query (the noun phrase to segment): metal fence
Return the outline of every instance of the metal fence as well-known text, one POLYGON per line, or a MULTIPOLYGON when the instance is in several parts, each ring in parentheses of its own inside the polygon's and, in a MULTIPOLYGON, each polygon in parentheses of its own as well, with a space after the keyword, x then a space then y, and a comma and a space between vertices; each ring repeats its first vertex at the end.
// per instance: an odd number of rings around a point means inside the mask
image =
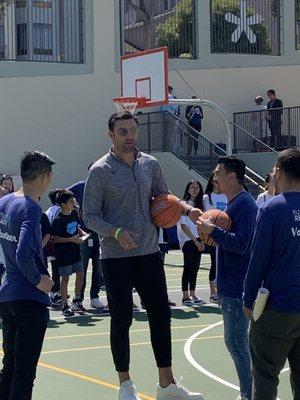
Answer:
POLYGON ((281 4, 280 0, 211 0, 211 49, 212 53, 236 53, 255 54, 280 55, 281 51, 281 4))
POLYGON ((250 152, 269 151, 264 148, 261 142, 279 151, 287 148, 300 146, 300 107, 289 107, 285 108, 280 108, 269 110, 265 109, 253 111, 234 113, 234 151, 237 152, 241 151, 250 152))
POLYGON ((121 54, 131 53, 167 45, 170 58, 187 58, 191 59, 196 58, 196 0, 146 0, 142 1, 132 0, 120 0, 121 30, 121 54))
POLYGON ((0 14, 0 60, 51 62, 68 63, 84 63, 84 10, 85 0, 12 0, 12 4, 5 8, 0 14))

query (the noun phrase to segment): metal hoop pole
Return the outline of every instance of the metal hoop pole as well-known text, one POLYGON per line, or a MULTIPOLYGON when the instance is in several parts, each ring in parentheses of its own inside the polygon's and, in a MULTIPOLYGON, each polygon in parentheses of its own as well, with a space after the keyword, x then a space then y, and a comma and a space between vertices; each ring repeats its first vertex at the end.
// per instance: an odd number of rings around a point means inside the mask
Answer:
POLYGON ((204 99, 169 99, 169 103, 172 104, 178 104, 176 105, 184 104, 188 105, 193 104, 197 105, 198 104, 202 104, 214 109, 219 115, 223 121, 226 129, 226 151, 228 156, 232 155, 232 132, 230 126, 230 124, 227 116, 224 110, 217 104, 211 101, 204 99))

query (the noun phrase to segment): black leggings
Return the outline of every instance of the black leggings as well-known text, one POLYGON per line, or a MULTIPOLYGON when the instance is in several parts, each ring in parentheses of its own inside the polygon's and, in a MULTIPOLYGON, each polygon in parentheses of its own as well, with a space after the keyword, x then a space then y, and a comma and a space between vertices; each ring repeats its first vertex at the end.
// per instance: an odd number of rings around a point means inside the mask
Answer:
POLYGON ((208 246, 208 250, 210 254, 211 262, 211 266, 209 274, 209 281, 215 281, 216 277, 216 247, 214 246, 208 246))
POLYGON ((190 241, 185 242, 182 250, 184 258, 184 266, 182 278, 182 291, 194 291, 196 287, 196 281, 201 259, 201 253, 195 245, 191 239, 190 241))
POLYGON ((151 341, 157 365, 160 368, 171 367, 171 312, 169 307, 165 275, 161 253, 159 252, 150 255, 110 259, 102 259, 103 272, 111 318, 111 348, 116 369, 119 372, 125 372, 129 371, 130 348, 129 339, 129 329, 132 323, 132 289, 135 287, 146 308, 150 327, 151 341))

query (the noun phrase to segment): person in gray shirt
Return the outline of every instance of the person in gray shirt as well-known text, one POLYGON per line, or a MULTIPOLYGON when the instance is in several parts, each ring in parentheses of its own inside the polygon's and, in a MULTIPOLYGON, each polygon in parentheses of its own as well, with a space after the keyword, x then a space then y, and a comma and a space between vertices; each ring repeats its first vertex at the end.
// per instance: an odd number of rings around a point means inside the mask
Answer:
MULTIPOLYGON (((164 176, 156 159, 150 155, 140 152, 136 147, 138 132, 137 120, 130 112, 114 113, 108 121, 109 130, 108 134, 112 141, 113 145, 109 152, 92 166, 85 186, 83 208, 84 221, 87 227, 100 235, 102 255, 101 253, 103 271, 111 317, 111 347, 115 366, 119 376, 120 383, 119 400, 141 400, 129 375, 129 359, 130 355, 129 330, 132 323, 132 289, 136 288, 147 310, 151 334, 151 341, 159 373, 159 383, 157 387, 157 400, 173 398, 203 400, 202 394, 189 392, 174 378, 171 367, 171 315, 168 299, 166 281, 161 254, 159 250, 157 232, 150 215, 150 202, 156 196, 169 193, 164 176)), ((182 212, 196 222, 202 212, 182 203, 182 212)))

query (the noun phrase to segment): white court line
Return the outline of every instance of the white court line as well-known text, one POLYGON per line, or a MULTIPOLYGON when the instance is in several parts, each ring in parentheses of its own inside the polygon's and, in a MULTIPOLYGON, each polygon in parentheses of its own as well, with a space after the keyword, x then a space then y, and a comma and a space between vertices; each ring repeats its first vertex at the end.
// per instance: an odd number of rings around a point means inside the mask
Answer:
MULTIPOLYGON (((213 374, 200 365, 193 357, 191 353, 191 346, 193 342, 197 337, 210 330, 213 329, 218 326, 223 324, 223 321, 218 322, 198 331, 189 338, 185 344, 184 348, 184 352, 187 359, 190 363, 193 366, 199 371, 210 378, 222 384, 239 392, 240 390, 239 386, 233 384, 213 374)), ((278 397, 277 400, 281 400, 278 397)))

